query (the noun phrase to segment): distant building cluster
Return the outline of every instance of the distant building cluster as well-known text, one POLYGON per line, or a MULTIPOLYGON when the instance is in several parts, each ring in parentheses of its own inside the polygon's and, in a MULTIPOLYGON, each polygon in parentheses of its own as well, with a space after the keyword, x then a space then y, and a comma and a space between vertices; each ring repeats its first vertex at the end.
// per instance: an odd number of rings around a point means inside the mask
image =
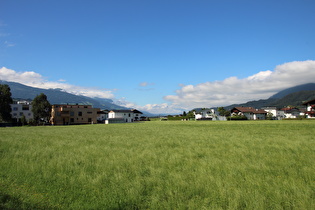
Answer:
MULTIPOLYGON (((135 109, 117 110, 102 110, 98 108, 94 108, 90 105, 68 104, 53 104, 51 111, 51 116, 49 122, 52 125, 67 125, 90 124, 102 123, 106 124, 119 123, 130 123, 134 122, 145 121, 147 118, 143 116, 143 113, 135 109)), ((267 119, 280 120, 288 118, 297 118, 301 117, 310 118, 315 118, 315 98, 302 104, 306 107, 301 109, 291 107, 287 107, 279 109, 275 107, 263 107, 262 109, 258 109, 251 107, 235 107, 231 109, 228 117, 232 118, 235 117, 245 118, 248 120, 265 120, 267 119)), ((29 123, 33 118, 32 105, 30 101, 17 101, 13 104, 11 104, 11 117, 17 121, 23 118, 29 123)), ((217 109, 202 109, 197 112, 195 110, 194 114, 195 120, 227 120, 227 116, 221 116, 217 109)))
MULTIPOLYGON (((243 117, 248 120, 264 120, 268 119, 279 120, 291 118, 297 118, 301 117, 310 118, 315 118, 315 98, 302 104, 306 107, 304 108, 287 107, 279 109, 276 107, 263 107, 262 109, 258 109, 251 107, 235 107, 230 110, 230 117, 243 117)), ((217 109, 201 109, 200 111, 194 112, 195 120, 227 120, 226 116, 220 116, 220 115, 217 109)))
MULTIPOLYGON (((52 125, 73 125, 86 124, 107 123, 105 124, 114 123, 128 123, 142 121, 148 119, 142 115, 143 113, 135 109, 125 110, 102 110, 98 108, 94 108, 90 105, 68 104, 53 104, 51 111, 51 116, 49 122, 52 125)), ((17 101, 13 104, 11 104, 11 116, 17 121, 24 117, 28 123, 33 119, 33 115, 31 102, 25 101, 17 101)))

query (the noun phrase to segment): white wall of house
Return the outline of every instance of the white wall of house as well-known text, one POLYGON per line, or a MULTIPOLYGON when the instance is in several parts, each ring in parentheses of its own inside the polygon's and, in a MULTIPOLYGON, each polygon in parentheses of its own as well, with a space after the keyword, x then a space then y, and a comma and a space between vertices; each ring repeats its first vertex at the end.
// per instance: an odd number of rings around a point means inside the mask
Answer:
POLYGON ((306 113, 307 118, 315 118, 314 110, 315 111, 314 101, 311 101, 311 104, 310 102, 307 104, 306 111, 310 113, 306 113))
POLYGON ((245 116, 247 116, 245 117, 249 120, 253 120, 254 118, 254 117, 253 113, 241 113, 245 116))
POLYGON ((212 109, 205 109, 203 110, 202 110, 198 113, 194 113, 195 117, 195 120, 198 120, 204 118, 209 118, 209 119, 214 117, 214 110, 212 109))
POLYGON ((28 104, 30 103, 19 102, 16 104, 10 104, 12 109, 11 114, 12 118, 17 119, 17 120, 21 118, 24 114, 26 120, 29 122, 29 120, 33 119, 32 105, 28 104))
POLYGON ((128 122, 128 123, 130 122, 139 121, 141 117, 141 114, 139 113, 135 113, 132 111, 127 110, 125 111, 110 111, 108 114, 108 118, 111 119, 115 118, 118 119, 124 119, 124 122, 128 122))
POLYGON ((195 116, 195 120, 201 119, 202 118, 202 114, 197 113, 199 114, 197 114, 196 112, 195 116))
POLYGON ((266 119, 266 115, 264 114, 253 114, 253 119, 256 120, 265 120, 266 119))
POLYGON ((282 118, 286 118, 285 117, 284 111, 280 110, 276 110, 278 109, 275 107, 265 107, 267 108, 263 108, 266 112, 271 113, 273 118, 279 120, 284 119, 282 118))
POLYGON ((106 114, 99 114, 97 118, 98 121, 103 121, 107 119, 108 119, 108 113, 104 113, 106 114))

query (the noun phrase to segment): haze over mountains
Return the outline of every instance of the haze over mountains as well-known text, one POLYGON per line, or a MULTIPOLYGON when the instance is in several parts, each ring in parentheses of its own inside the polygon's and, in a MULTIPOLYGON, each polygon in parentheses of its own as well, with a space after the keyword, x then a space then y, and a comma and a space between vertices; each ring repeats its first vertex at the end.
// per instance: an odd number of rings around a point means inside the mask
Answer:
MULTIPOLYGON (((0 84, 9 84, 13 98, 17 99, 32 100, 41 93, 44 93, 48 98, 51 104, 91 104, 93 107, 98 108, 110 110, 113 109, 128 109, 133 107, 126 107, 115 104, 113 100, 109 99, 101 98, 92 98, 84 96, 76 95, 63 91, 60 89, 46 89, 36 88, 24 85, 19 83, 13 82, 9 82, 0 80, 0 84)), ((225 107, 225 109, 230 109, 236 106, 249 106, 257 108, 261 108, 265 106, 275 106, 281 108, 289 105, 296 106, 300 106, 304 102, 315 98, 315 83, 308 83, 305 84, 289 88, 281 91, 267 99, 263 99, 255 101, 251 101, 241 104, 233 104, 225 107)), ((141 111, 147 116, 153 116, 153 114, 141 111)))

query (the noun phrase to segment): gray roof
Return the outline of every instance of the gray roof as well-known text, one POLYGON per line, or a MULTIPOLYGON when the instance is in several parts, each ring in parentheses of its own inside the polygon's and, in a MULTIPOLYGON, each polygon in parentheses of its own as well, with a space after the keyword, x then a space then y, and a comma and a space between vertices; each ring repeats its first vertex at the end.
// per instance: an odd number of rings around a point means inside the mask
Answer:
POLYGON ((135 109, 130 109, 132 110, 112 110, 109 112, 123 113, 134 113, 143 114, 143 113, 135 109))

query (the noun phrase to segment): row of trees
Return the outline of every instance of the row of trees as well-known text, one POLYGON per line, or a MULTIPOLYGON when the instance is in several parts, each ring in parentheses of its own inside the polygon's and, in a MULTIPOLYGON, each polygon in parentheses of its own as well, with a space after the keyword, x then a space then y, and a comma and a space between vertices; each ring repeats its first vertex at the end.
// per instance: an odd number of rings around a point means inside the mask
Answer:
MULTIPOLYGON (((38 95, 33 99, 32 104, 32 108, 33 115, 34 117, 33 122, 36 126, 48 120, 50 116, 51 109, 51 105, 47 99, 47 97, 45 94, 41 93, 42 94, 38 95)), ((11 114, 12 109, 10 104, 14 103, 13 102, 12 96, 10 88, 7 84, 3 84, 5 85, 0 85, 0 122, 5 122, 9 123, 13 122, 13 120, 11 114)))

